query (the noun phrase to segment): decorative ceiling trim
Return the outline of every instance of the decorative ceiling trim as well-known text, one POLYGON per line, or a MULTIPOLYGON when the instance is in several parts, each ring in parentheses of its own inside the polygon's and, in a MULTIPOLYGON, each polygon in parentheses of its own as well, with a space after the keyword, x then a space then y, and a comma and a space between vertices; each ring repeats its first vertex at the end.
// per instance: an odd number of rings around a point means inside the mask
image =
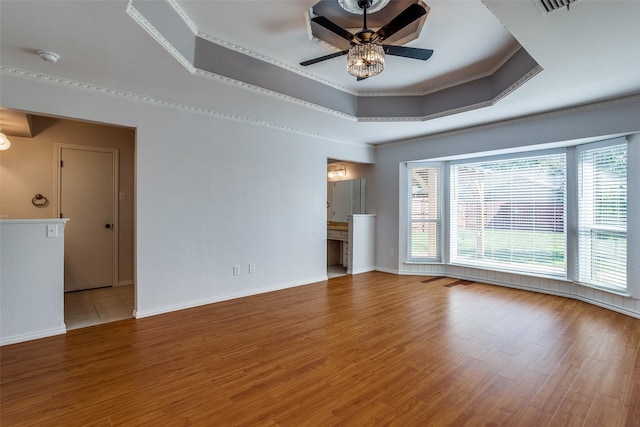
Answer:
POLYGON ((370 91, 360 91, 356 94, 361 97, 386 96, 424 96, 454 87, 458 86, 490 76, 494 74, 512 58, 516 54, 523 48, 519 45, 517 45, 502 58, 494 67, 487 71, 470 76, 468 78, 460 80, 441 86, 435 88, 431 88, 419 91, 386 91, 382 92, 370 91))
POLYGON ((341 91, 356 96, 360 93, 353 91, 345 87, 325 79, 322 79, 308 72, 281 62, 275 59, 240 46, 233 44, 217 37, 203 32, 198 32, 197 36, 208 41, 231 50, 268 63, 295 73, 302 76, 313 80, 341 91))
POLYGON ((390 117, 362 117, 358 118, 358 122, 420 122, 462 113, 490 106, 496 103, 493 98, 492 100, 485 101, 474 104, 432 114, 421 116, 390 117))
POLYGON ((442 88, 420 91, 411 96, 404 92, 367 92, 365 96, 325 80, 320 80, 308 73, 261 54, 206 33, 198 32, 194 35, 195 26, 181 9, 175 0, 148 2, 141 0, 130 0, 127 11, 147 32, 185 66, 193 74, 216 80, 231 85, 350 120, 366 122, 378 122, 423 121, 492 105, 512 92, 540 71, 539 64, 521 47, 514 49, 489 72, 478 78, 442 88), (165 31, 166 35, 161 34, 157 27, 165 31))
POLYGON ((168 3, 182 19, 187 25, 191 30, 194 35, 198 35, 198 29, 194 22, 191 19, 178 4, 176 0, 166 0, 168 3))
POLYGON ((527 73, 494 98, 494 104, 505 97, 510 94, 523 85, 529 80, 544 70, 539 65, 527 73))
POLYGON ((167 51, 192 74, 194 73, 196 69, 191 62, 178 51, 143 15, 134 7, 130 1, 126 9, 126 13, 131 17, 167 51))
POLYGON ((358 146, 370 146, 366 143, 359 143, 342 139, 329 135, 312 132, 263 120, 258 120, 236 114, 220 112, 209 108, 187 104, 121 89, 115 89, 95 84, 47 74, 12 66, 0 65, 0 74, 10 75, 21 78, 45 82, 65 87, 70 87, 85 90, 90 92, 138 101, 159 106, 177 109, 206 115, 220 119, 229 120, 278 130, 321 139, 343 144, 358 146))
POLYGON ((226 84, 248 90, 257 93, 279 99, 285 101, 321 111, 341 118, 355 121, 357 119, 352 115, 347 114, 320 105, 271 90, 260 87, 209 71, 200 69, 196 69, 195 74, 210 79, 222 82, 226 84))
MULTIPOLYGON (((463 134, 470 132, 491 129, 498 127, 520 124, 535 120, 558 117, 560 115, 586 112, 619 105, 623 105, 635 102, 640 102, 640 95, 632 95, 613 99, 571 107, 558 109, 537 114, 527 115, 510 119, 500 120, 488 123, 469 126, 468 127, 412 137, 399 140, 393 140, 376 144, 377 148, 385 148, 403 145, 413 143, 418 141, 423 142, 435 139, 463 134)), ((628 131, 617 136, 634 133, 628 131)))
MULTIPOLYGON (((383 96, 423 96, 453 87, 491 75, 512 57, 521 48, 520 44, 502 58, 492 69, 446 85, 422 90, 404 91, 369 91, 353 90, 329 80, 320 77, 299 67, 286 64, 271 57, 229 42, 214 35, 200 31, 195 24, 175 0, 163 0, 169 3, 175 11, 196 36, 218 45, 242 54, 271 64, 348 94, 360 97, 383 96)), ((330 52, 336 52, 340 50, 328 42, 312 35, 309 10, 304 15, 306 27, 311 41, 325 48, 330 52)), ((155 35, 158 31, 144 19, 145 24, 141 24, 159 43, 173 54, 173 50, 179 54, 171 44, 165 45, 168 41, 163 37, 159 39, 155 35), (152 30, 147 29, 146 25, 150 25, 152 30)), ((128 8, 135 9, 130 0, 128 8)), ((137 15, 142 15, 136 10, 137 15)))

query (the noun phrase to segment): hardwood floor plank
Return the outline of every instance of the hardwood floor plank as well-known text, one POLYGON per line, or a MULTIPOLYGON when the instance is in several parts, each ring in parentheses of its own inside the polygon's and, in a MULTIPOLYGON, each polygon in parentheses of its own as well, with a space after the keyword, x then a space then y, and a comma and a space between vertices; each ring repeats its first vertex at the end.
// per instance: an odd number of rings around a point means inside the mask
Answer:
POLYGON ((574 300, 449 278, 402 276, 373 272, 184 310, 139 320, 130 319, 71 331, 65 335, 2 347, 0 354, 0 424, 4 427, 18 425, 164 425, 254 425, 277 426, 354 425, 500 425, 527 426, 572 425, 640 426, 640 320, 574 300))
POLYGON ((630 367, 629 372, 630 382, 625 394, 624 403, 624 416, 620 418, 625 419, 624 423, 625 427, 640 426, 640 344, 636 349, 636 355, 633 367, 630 367))

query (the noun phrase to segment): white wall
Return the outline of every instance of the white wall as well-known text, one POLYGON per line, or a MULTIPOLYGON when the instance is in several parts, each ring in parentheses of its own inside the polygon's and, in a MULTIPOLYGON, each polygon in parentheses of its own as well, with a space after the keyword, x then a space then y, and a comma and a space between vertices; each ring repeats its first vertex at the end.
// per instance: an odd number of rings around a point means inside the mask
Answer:
POLYGON ((349 226, 349 261, 347 274, 357 274, 375 270, 375 215, 367 214, 355 214, 349 216, 348 220, 349 226))
POLYGON ((56 219, 43 220, 0 220, 0 345, 8 344, 53 335, 65 333, 64 316, 64 299, 63 295, 64 281, 63 267, 64 245, 64 229, 66 220, 56 219), (53 228, 53 234, 48 231, 49 227, 53 228))
POLYGON ((317 140, 309 136, 159 105, 60 84, 3 74, 0 96, 5 107, 137 128, 136 163, 137 286, 136 311, 138 317, 253 293, 313 282, 326 277, 326 159, 330 157, 365 163, 373 161, 373 150, 368 147, 317 140), (256 264, 256 274, 248 275, 248 263, 256 264), (240 265, 240 276, 232 276, 233 265, 240 265))
MULTIPOLYGON (((423 139, 402 143, 389 144, 379 147, 377 151, 375 173, 376 191, 368 201, 372 213, 376 213, 376 265, 378 270, 410 274, 444 274, 489 282, 575 297, 640 317, 640 300, 616 296, 569 283, 518 275, 504 274, 476 269, 453 267, 443 265, 405 264, 407 243, 405 227, 399 213, 400 188, 403 184, 401 163, 405 162, 500 150, 521 151, 529 146, 587 138, 603 138, 619 134, 631 134, 629 150, 629 182, 640 182, 640 136, 634 133, 640 132, 640 96, 618 101, 550 114, 423 139), (395 254, 389 258, 390 250, 395 254)), ((640 207, 638 188, 632 183, 629 187, 629 213, 628 228, 630 281, 629 286, 637 296, 640 291, 638 266, 631 261, 640 257, 640 207)))

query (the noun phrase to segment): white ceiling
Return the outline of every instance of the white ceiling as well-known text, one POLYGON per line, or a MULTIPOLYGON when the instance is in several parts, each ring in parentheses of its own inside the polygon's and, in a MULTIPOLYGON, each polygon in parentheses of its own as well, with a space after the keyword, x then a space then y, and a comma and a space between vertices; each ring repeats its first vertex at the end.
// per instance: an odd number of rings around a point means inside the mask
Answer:
POLYGON ((60 83, 91 83, 93 90, 106 89, 124 91, 173 103, 179 108, 197 107, 210 114, 255 122, 330 139, 356 143, 379 143, 423 136, 640 93, 640 24, 640 1, 580 0, 569 9, 543 15, 533 0, 446 0, 426 1, 431 10, 419 38, 407 46, 435 49, 434 57, 425 62, 395 57, 387 59, 387 67, 381 75, 358 83, 346 73, 343 57, 308 67, 299 67, 300 61, 331 52, 309 40, 305 13, 318 1, 211 1, 175 0, 175 5, 200 32, 310 76, 353 93, 434 91, 490 72, 519 42, 544 70, 493 106, 423 121, 389 122, 362 122, 270 94, 249 89, 224 79, 190 72, 136 22, 126 11, 128 2, 124 0, 54 1, 0 1, 0 62, 3 74, 61 77, 60 83), (49 49, 61 54, 57 64, 45 62, 34 53, 39 49, 49 49))

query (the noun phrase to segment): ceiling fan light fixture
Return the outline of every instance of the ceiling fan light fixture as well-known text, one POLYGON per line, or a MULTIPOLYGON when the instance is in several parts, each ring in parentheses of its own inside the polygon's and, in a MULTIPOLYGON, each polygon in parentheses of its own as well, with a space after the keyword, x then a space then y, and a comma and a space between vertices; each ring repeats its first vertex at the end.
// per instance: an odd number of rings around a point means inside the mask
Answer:
POLYGON ((384 69, 385 61, 385 57, 384 48, 380 45, 376 43, 365 43, 352 46, 349 50, 347 60, 347 69, 348 73, 358 78, 366 78, 374 76, 381 73, 384 69))

